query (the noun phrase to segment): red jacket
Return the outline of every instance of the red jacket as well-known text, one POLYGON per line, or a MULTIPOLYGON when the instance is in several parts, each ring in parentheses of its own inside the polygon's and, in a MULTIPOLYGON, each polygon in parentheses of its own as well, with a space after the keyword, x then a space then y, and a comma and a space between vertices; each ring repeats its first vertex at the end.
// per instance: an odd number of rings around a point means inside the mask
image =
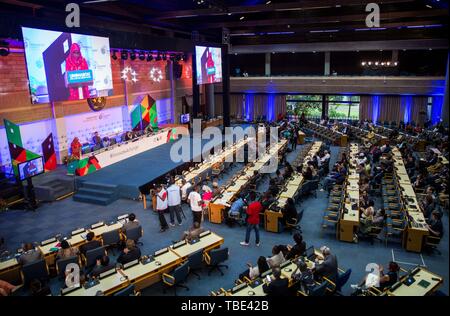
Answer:
POLYGON ((248 224, 257 225, 259 224, 259 215, 261 211, 262 213, 263 208, 262 204, 258 201, 254 201, 248 206, 247 211, 248 216, 247 220, 248 224))

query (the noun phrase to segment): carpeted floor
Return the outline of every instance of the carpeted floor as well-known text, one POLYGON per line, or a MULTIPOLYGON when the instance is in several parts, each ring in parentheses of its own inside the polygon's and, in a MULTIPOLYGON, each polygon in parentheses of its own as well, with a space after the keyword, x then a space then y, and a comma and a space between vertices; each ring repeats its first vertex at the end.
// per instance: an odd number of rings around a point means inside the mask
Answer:
MULTIPOLYGON (((182 226, 172 227, 164 233, 159 233, 158 217, 150 210, 143 210, 142 203, 130 200, 119 200, 108 206, 98 206, 75 202, 70 199, 43 205, 35 213, 17 210, 0 213, 0 236, 4 237, 9 249, 13 250, 19 247, 23 242, 34 241, 38 242, 59 233, 66 234, 78 227, 86 227, 101 220, 107 221, 115 219, 118 215, 134 212, 144 228, 143 245, 141 249, 143 254, 151 253, 179 239, 184 231, 192 224, 191 212, 185 205, 184 210, 187 217, 182 226)), ((344 294, 351 294, 350 284, 358 283, 365 274, 366 264, 373 262, 385 265, 394 258, 406 269, 418 264, 425 265, 432 271, 444 277, 444 284, 440 289, 448 294, 449 257, 448 250, 448 234, 445 234, 440 246, 441 255, 422 255, 404 251, 399 244, 391 243, 387 246, 377 242, 373 245, 364 241, 354 244, 339 242, 331 231, 322 233, 321 225, 323 212, 328 202, 325 192, 317 191, 317 198, 309 198, 301 203, 297 209, 305 209, 301 225, 304 238, 308 245, 319 247, 326 244, 337 255, 339 266, 344 269, 352 268, 351 278, 343 290, 344 294)), ((179 290, 177 295, 208 295, 211 290, 232 287, 237 276, 246 269, 246 262, 254 263, 260 255, 269 255, 274 244, 293 243, 290 233, 285 232, 278 234, 261 231, 261 247, 255 247, 253 234, 250 247, 243 247, 238 243, 244 239, 245 228, 236 226, 232 229, 225 225, 205 223, 205 227, 224 237, 225 241, 223 247, 229 247, 230 257, 227 263, 229 268, 223 277, 216 271, 209 277, 204 269, 201 273, 201 281, 194 276, 190 277, 187 283, 191 291, 179 290)), ((162 295, 162 284, 156 284, 143 291, 143 295, 162 295)), ((224 175, 222 182, 244 166, 238 164, 224 175)), ((57 294, 61 285, 58 280, 51 280, 52 293, 57 294)), ((338 147, 331 147, 332 163, 337 159, 338 147)), ((288 161, 292 161, 301 147, 299 146, 296 152, 288 154, 288 161)), ((448 214, 444 218, 444 231, 448 233, 448 214)), ((257 188, 261 191, 266 189, 267 180, 257 188)))

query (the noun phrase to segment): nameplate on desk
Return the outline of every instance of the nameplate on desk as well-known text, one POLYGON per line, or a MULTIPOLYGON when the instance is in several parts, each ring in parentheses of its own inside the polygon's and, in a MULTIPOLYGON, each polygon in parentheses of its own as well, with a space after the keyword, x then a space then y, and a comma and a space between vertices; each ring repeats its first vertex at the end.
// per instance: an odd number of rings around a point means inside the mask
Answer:
POLYGON ((261 278, 263 278, 267 277, 267 276, 272 274, 272 270, 270 270, 272 269, 268 270, 261 274, 261 278))
POLYGON ((179 242, 174 244, 172 247, 172 249, 176 249, 182 246, 186 245, 186 240, 183 240, 179 242))
POLYGON ((126 269, 129 268, 138 264, 139 264, 139 259, 135 259, 137 260, 134 260, 130 262, 129 262, 123 266, 125 270, 126 269))
POLYGON ((71 232, 71 235, 74 236, 82 233, 86 231, 85 230, 84 228, 80 228, 82 229, 78 229, 76 230, 71 232))
POLYGON ((100 283, 99 280, 96 279, 88 282, 87 282, 83 285, 85 289, 88 289, 97 285, 100 283))
POLYGON ((127 214, 123 214, 125 215, 118 216, 117 219, 118 220, 122 220, 127 219, 129 215, 127 214))
POLYGON ((103 222, 98 222, 98 223, 91 225, 91 229, 95 229, 103 226, 106 224, 103 222))
POLYGON ((199 235, 200 238, 207 236, 211 234, 211 232, 212 231, 208 230, 204 232, 199 235))
POLYGON ((112 221, 108 223, 105 225, 110 226, 115 225, 117 222, 116 221, 112 221))
POLYGON ((81 285, 79 284, 71 287, 69 287, 62 289, 61 290, 61 294, 62 296, 67 295, 67 294, 72 292, 81 288, 81 285))
POLYGON ((116 271, 114 267, 113 267, 109 270, 104 272, 99 275, 99 278, 102 279, 116 273, 116 271))
POLYGON ((56 238, 54 237, 49 239, 48 239, 41 242, 41 246, 44 246, 54 242, 56 242, 56 238))
POLYGON ((247 284, 246 283, 242 283, 242 284, 236 286, 231 289, 231 293, 233 294, 247 287, 247 284))
POLYGON ((164 248, 164 249, 159 250, 154 253, 154 257, 155 257, 159 256, 168 252, 169 250, 168 248, 164 248))
POLYGON ((187 242, 191 245, 192 245, 200 241, 199 239, 192 239, 187 242))
POLYGON ((154 259, 152 255, 147 255, 149 256, 143 256, 141 259, 141 263, 144 265, 148 264, 154 261, 154 259))

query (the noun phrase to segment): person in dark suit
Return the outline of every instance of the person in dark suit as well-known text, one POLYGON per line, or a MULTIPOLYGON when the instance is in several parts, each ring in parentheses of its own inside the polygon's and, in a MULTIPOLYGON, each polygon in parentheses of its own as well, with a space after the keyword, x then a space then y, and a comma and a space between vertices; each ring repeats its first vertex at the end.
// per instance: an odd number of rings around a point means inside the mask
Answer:
POLYGON ((274 267, 272 270, 273 276, 276 278, 268 284, 264 284, 263 287, 263 291, 269 296, 288 296, 290 295, 289 288, 289 282, 287 278, 282 279, 281 276, 281 269, 278 267, 274 267))
POLYGON ((285 258, 288 260, 295 258, 301 255, 303 255, 306 250, 306 244, 303 240, 303 238, 301 234, 297 232, 297 233, 294 234, 293 238, 295 242, 295 245, 291 247, 290 246, 286 247, 288 248, 288 252, 285 258))
POLYGON ((140 258, 141 257, 141 253, 140 249, 136 246, 134 240, 128 239, 126 242, 126 246, 118 257, 117 262, 123 265, 130 262, 140 258))
POLYGON ((331 254, 330 248, 326 247, 327 246, 323 246, 319 249, 322 253, 324 259, 322 263, 318 263, 316 258, 316 265, 314 269, 314 275, 317 280, 319 280, 325 277, 335 283, 338 275, 338 266, 337 259, 335 255, 331 254))
POLYGON ((94 240, 95 235, 94 232, 88 232, 86 236, 87 243, 83 245, 82 244, 79 248, 81 254, 86 255, 86 252, 90 250, 95 249, 102 246, 101 242, 97 240, 94 240))
POLYGON ((23 248, 23 252, 21 255, 18 260, 20 264, 24 265, 36 262, 42 258, 42 253, 30 243, 26 243, 23 248))
POLYGON ((114 266, 110 264, 110 259, 107 255, 103 255, 96 258, 96 264, 91 272, 91 276, 96 277, 97 277, 104 272, 109 271, 109 270, 114 268, 114 266))

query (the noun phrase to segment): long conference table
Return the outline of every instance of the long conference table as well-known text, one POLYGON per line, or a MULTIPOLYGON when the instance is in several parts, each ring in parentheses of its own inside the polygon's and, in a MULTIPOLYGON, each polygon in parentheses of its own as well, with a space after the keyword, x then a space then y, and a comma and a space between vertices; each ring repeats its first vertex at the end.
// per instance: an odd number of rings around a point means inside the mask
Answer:
POLYGON ((337 231, 339 236, 339 241, 354 242, 354 236, 360 224, 359 203, 359 183, 360 177, 356 170, 357 166, 356 159, 358 158, 359 148, 357 144, 351 142, 349 149, 349 170, 345 188, 346 196, 343 212, 341 212, 337 231))
MULTIPOLYGON (((22 281, 20 273, 21 267, 16 257, 14 257, 0 263, 0 279, 11 282, 15 284, 22 281)), ((53 266, 56 261, 56 256, 59 249, 60 240, 59 242, 55 237, 44 241, 43 240, 37 248, 42 254, 48 266, 53 266)), ((94 232, 96 239, 101 239, 103 234, 116 230, 120 230, 123 225, 121 221, 110 224, 105 224, 103 221, 92 225, 90 231, 94 232)), ((78 247, 85 243, 87 230, 83 228, 72 231, 70 238, 66 239, 72 247, 78 247)))
POLYGON ((200 250, 205 253, 220 246, 224 242, 223 238, 213 232, 209 232, 204 236, 200 237, 199 241, 193 244, 187 243, 175 249, 174 245, 164 248, 152 255, 153 261, 145 264, 141 261, 129 267, 122 270, 123 274, 115 271, 112 274, 100 279, 98 284, 86 289, 82 286, 66 293, 67 296, 95 296, 99 290, 106 295, 110 295, 133 284, 137 290, 141 290, 160 281, 163 273, 167 273, 177 266, 183 263, 192 254, 200 250))
POLYGON ((345 134, 337 130, 333 130, 325 126, 316 123, 312 121, 308 121, 306 128, 307 128, 313 131, 319 135, 320 137, 325 138, 332 141, 333 143, 337 143, 337 145, 341 147, 345 147, 347 146, 348 136, 345 134))
POLYGON ((208 160, 198 164, 195 168, 191 168, 183 173, 182 176, 177 179, 177 184, 180 185, 183 177, 187 182, 191 182, 193 184, 198 184, 202 178, 212 170, 213 166, 219 163, 225 163, 233 161, 233 155, 245 146, 252 138, 245 138, 240 140, 231 146, 227 148, 223 151, 210 157, 208 160))
POLYGON ((403 246, 407 251, 421 252, 422 250, 425 237, 429 235, 429 232, 426 226, 425 218, 418 202, 417 197, 410 180, 400 151, 396 146, 392 151, 394 163, 394 171, 396 175, 397 181, 401 191, 403 205, 407 215, 408 224, 404 235, 403 236, 403 246))
MULTIPOLYGON (((277 200, 276 207, 280 210, 275 210, 270 207, 264 213, 264 222, 265 230, 271 232, 279 233, 279 221, 283 216, 281 210, 286 206, 288 198, 294 198, 299 191, 304 182, 304 178, 302 174, 294 171, 293 175, 286 182, 283 190, 279 194, 276 200, 277 200)), ((320 141, 315 141, 312 145, 307 155, 304 157, 303 168, 306 168, 308 161, 312 160, 315 155, 319 152, 321 148, 323 143, 320 141)))
POLYGON ((232 180, 229 186, 225 187, 220 196, 213 199, 209 205, 209 222, 221 224, 223 220, 223 210, 227 207, 235 200, 237 196, 249 182, 252 178, 255 172, 261 173, 269 161, 278 157, 278 153, 284 149, 287 145, 288 140, 284 139, 269 149, 268 153, 261 157, 253 163, 248 164, 241 172, 239 176, 232 180))

